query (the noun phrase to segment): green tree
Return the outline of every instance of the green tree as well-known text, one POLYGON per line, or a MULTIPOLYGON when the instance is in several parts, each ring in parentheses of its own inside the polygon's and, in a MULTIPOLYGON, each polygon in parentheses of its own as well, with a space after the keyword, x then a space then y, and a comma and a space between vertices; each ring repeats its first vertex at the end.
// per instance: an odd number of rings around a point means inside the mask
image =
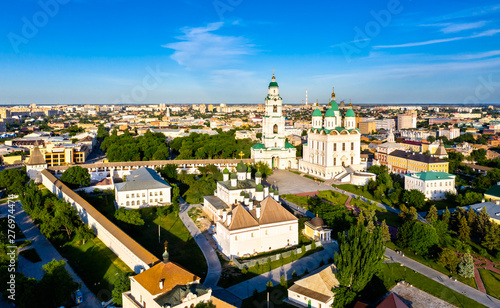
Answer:
POLYGON ((23 188, 29 179, 25 170, 25 168, 21 169, 6 169, 0 172, 0 188, 5 188, 7 194, 19 194, 22 192, 23 188))
POLYGON ((95 238, 95 234, 93 229, 84 224, 81 224, 76 231, 76 236, 75 236, 77 239, 82 241, 82 242, 84 246, 86 242, 95 238))
POLYGON ((470 278, 474 277, 474 262, 473 258, 468 251, 462 256, 460 263, 458 265, 458 274, 463 277, 466 278, 470 278))
POLYGON ((283 275, 285 274, 281 275, 280 280, 280 285, 284 287, 285 288, 289 287, 288 286, 288 285, 285 275, 283 275))
POLYGON ((63 260, 58 261, 54 259, 50 262, 42 266, 44 274, 38 285, 39 291, 37 292, 41 297, 41 302, 49 304, 48 306, 57 307, 67 301, 71 300, 71 293, 77 289, 78 285, 71 277, 65 267, 66 262, 63 260))
POLYGON ((194 308, 216 308, 216 307, 211 300, 207 302, 203 301, 200 302, 195 305, 194 308))
POLYGON ((398 231, 398 245, 403 248, 407 248, 413 251, 418 254, 423 255, 428 255, 434 247, 436 247, 439 242, 439 239, 435 228, 431 225, 425 224, 421 222, 413 220, 413 221, 406 221, 398 231))
POLYGON ((158 167, 157 170, 163 178, 169 182, 169 183, 177 181, 177 167, 179 167, 175 164, 166 164, 166 165, 162 167, 158 167))
POLYGON ((349 307, 356 297, 357 293, 352 290, 351 288, 344 286, 340 285, 332 290, 334 294, 334 301, 332 305, 333 308, 340 308, 349 307))
POLYGON ((442 221, 446 223, 446 225, 450 226, 449 225, 451 216, 451 214, 447 206, 446 209, 443 214, 442 217, 442 221))
POLYGON ((451 274, 452 273, 457 270, 456 269, 459 262, 460 262, 459 259, 453 250, 446 248, 444 248, 438 257, 438 263, 444 267, 448 268, 451 274))
POLYGON ((432 223, 432 226, 435 228, 439 238, 439 244, 442 248, 443 247, 449 246, 452 241, 451 232, 449 231, 449 227, 444 221, 440 220, 437 220, 432 223))
POLYGON ((438 214, 437 209, 435 205, 432 205, 429 210, 425 218, 430 222, 433 223, 438 220, 438 214))
POLYGON ((130 210, 123 208, 119 208, 119 209, 115 211, 114 217, 118 220, 122 221, 129 224, 140 226, 144 225, 144 221, 141 216, 140 212, 136 210, 130 210))
POLYGON ((107 129, 106 129, 103 124, 99 125, 96 136, 96 138, 100 141, 104 140, 105 138, 109 136, 109 133, 107 129))
POLYGON ((391 237, 388 226, 386 223, 385 219, 384 219, 381 224, 381 228, 382 238, 384 242, 390 241, 391 237))
POLYGON ((466 242, 470 241, 470 228, 468 224, 467 220, 465 216, 459 214, 458 223, 458 237, 462 242, 466 242))
POLYGON ((349 289, 344 292, 344 295, 348 294, 349 298, 352 293, 356 294, 363 290, 367 283, 371 280, 373 276, 378 270, 382 261, 385 248, 382 241, 382 236, 380 228, 376 228, 373 233, 369 233, 364 226, 352 225, 348 232, 342 232, 338 234, 339 252, 335 256, 337 268, 336 278, 338 279, 340 286, 349 289))
POLYGON ((419 190, 413 189, 411 190, 405 190, 403 194, 403 201, 411 207, 412 206, 418 209, 422 209, 425 204, 425 195, 421 192, 419 190))
POLYGON ((114 283, 114 287, 112 292, 113 302, 121 307, 122 303, 122 293, 123 293, 130 290, 130 279, 127 274, 123 273, 122 273, 120 274, 119 274, 114 283))
POLYGON ((74 188, 75 187, 82 187, 89 186, 90 184, 90 175, 88 169, 80 167, 81 166, 74 166, 69 168, 65 171, 63 173, 61 176, 60 180, 69 186, 74 188))
POLYGON ((54 204, 54 210, 53 212, 54 218, 51 223, 55 223, 61 230, 65 231, 67 235, 69 240, 71 239, 71 235, 76 231, 81 223, 80 219, 75 209, 65 201, 62 199, 58 199, 54 204))
POLYGON ((486 230, 485 235, 482 240, 481 245, 491 251, 496 248, 498 251, 500 248, 500 228, 497 224, 491 223, 490 222, 486 228, 486 230))
POLYGON ((473 208, 471 207, 470 207, 467 213, 467 220, 469 228, 472 230, 475 228, 476 223, 477 219, 477 215, 473 208))
POLYGON ((483 207, 479 213, 476 222, 477 222, 476 227, 477 233, 479 236, 481 238, 485 236, 487 228, 490 223, 490 218, 488 213, 487 212, 485 207, 483 207))

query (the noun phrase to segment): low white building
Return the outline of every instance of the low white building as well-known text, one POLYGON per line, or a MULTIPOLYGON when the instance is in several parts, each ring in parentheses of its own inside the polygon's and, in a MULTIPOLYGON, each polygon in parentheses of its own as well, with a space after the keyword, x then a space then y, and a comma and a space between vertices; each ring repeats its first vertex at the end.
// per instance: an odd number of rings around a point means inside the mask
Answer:
POLYGON ((223 217, 216 222, 216 232, 214 236, 220 251, 224 254, 229 257, 233 256, 237 257, 289 247, 300 244, 298 238, 299 232, 298 219, 270 196, 254 206, 253 201, 248 207, 241 204, 235 206, 228 212, 223 209, 223 217))
POLYGON ((457 176, 445 172, 441 172, 427 171, 428 172, 423 172, 411 174, 405 174, 405 190, 410 190, 415 189, 421 191, 425 195, 426 199, 431 200, 441 200, 446 198, 446 193, 456 194, 455 183, 455 177, 457 176))
POLYGON ((150 206, 158 206, 172 203, 171 202, 171 186, 152 169, 144 167, 131 171, 131 173, 126 178, 126 182, 115 184, 115 199, 118 207, 133 208, 138 208, 150 206))
POLYGON ((297 307, 322 308, 326 308, 331 307, 334 301, 334 294, 331 289, 339 286, 339 283, 335 276, 336 268, 334 264, 324 266, 301 279, 295 282, 288 290, 288 298, 284 301, 297 307))

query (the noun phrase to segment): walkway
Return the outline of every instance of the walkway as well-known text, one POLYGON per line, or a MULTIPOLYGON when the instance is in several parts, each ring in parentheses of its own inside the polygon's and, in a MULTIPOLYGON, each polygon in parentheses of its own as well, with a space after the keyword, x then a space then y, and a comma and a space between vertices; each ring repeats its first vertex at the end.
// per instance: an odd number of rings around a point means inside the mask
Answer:
POLYGON ((253 296, 254 289, 260 292, 265 291, 267 282, 271 280, 274 286, 280 283, 280 279, 282 275, 286 276, 287 280, 291 279, 293 271, 295 271, 297 275, 303 274, 306 268, 310 272, 319 267, 322 260, 326 264, 329 258, 333 258, 334 254, 338 249, 336 242, 331 243, 325 243, 323 246, 325 249, 278 268, 230 287, 225 289, 240 298, 243 299, 253 296))
POLYGON ((187 203, 179 196, 180 202, 181 200, 179 217, 189 231, 192 236, 202 251, 207 263, 208 268, 206 277, 203 284, 207 287, 215 288, 220 278, 221 274, 221 264, 217 255, 217 254, 203 234, 201 233, 195 224, 188 215, 188 210, 196 206, 187 203))
POLYGON ((392 260, 404 265, 437 282, 480 303, 488 307, 495 307, 500 308, 500 300, 497 299, 460 282, 449 279, 449 277, 441 273, 422 264, 407 257, 402 256, 390 249, 386 249, 385 255, 392 260))
MULTIPOLYGON (((15 218, 17 224, 25 236, 27 240, 31 240, 32 244, 27 248, 34 248, 42 260, 41 262, 33 263, 21 256, 19 256, 18 261, 17 270, 26 276, 40 280, 43 276, 44 273, 41 265, 48 263, 54 259, 59 260, 65 260, 41 232, 31 219, 22 208, 20 202, 16 202, 15 211, 16 209, 15 218)), ((87 287, 80 278, 66 262, 66 268, 75 281, 76 282, 81 284, 81 291, 83 296, 84 302, 77 307, 87 308, 100 307, 101 303, 97 298, 87 287)), ((1 213, 6 213, 7 204, 1 204, 1 213)))

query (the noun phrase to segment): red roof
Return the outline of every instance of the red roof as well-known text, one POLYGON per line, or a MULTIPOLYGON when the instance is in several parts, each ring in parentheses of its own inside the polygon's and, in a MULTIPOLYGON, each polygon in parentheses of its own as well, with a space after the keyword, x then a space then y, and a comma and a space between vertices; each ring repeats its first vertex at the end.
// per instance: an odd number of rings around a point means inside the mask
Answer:
POLYGON ((396 294, 392 293, 391 293, 376 307, 379 308, 409 308, 396 294))

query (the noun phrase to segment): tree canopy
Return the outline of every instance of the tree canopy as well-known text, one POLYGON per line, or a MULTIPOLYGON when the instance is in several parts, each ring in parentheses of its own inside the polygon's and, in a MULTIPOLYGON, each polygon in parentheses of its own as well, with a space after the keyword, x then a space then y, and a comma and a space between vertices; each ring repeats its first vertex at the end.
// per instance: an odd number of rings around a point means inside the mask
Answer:
POLYGON ((239 153, 243 151, 244 155, 243 158, 250 158, 250 149, 254 142, 249 139, 235 139, 235 130, 231 130, 227 132, 218 131, 220 132, 216 135, 192 133, 188 136, 184 137, 175 138, 170 144, 173 153, 178 154, 177 159, 215 159, 240 158, 239 153))
POLYGON ((339 253, 335 255, 335 260, 337 268, 336 278, 338 279, 340 286, 339 290, 334 289, 333 292, 336 293, 333 307, 344 307, 354 299, 355 295, 362 291, 378 270, 382 261, 385 248, 383 244, 381 231, 378 226, 372 233, 368 232, 366 227, 360 224, 351 226, 348 232, 342 232, 338 234, 339 253))
POLYGON ((70 187, 74 188, 77 187, 85 187, 90 185, 90 174, 88 170, 88 169, 80 167, 81 166, 72 166, 74 167, 70 167, 66 170, 65 170, 61 176, 60 180, 66 184, 70 187))
POLYGON ((133 137, 127 129, 122 135, 118 136, 116 130, 113 130, 109 136, 105 137, 101 144, 101 150, 106 151, 107 158, 110 162, 127 161, 138 161, 161 160, 166 160, 169 156, 169 150, 166 141, 166 137, 161 133, 153 133, 149 130, 142 136, 133 137))

